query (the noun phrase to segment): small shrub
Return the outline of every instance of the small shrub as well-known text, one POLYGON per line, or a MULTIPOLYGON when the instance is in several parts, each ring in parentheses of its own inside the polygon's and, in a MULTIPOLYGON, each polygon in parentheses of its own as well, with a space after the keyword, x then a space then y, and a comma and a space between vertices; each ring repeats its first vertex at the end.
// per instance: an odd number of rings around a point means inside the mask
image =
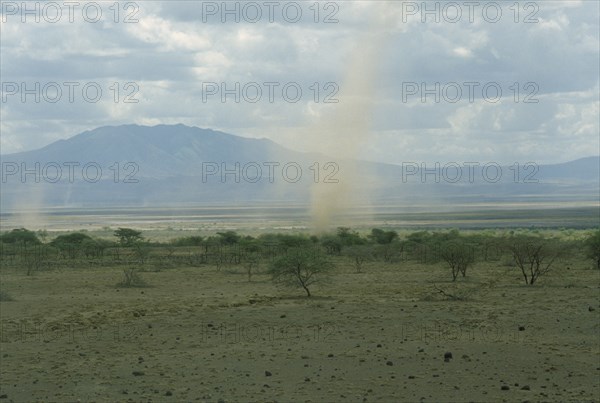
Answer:
POLYGON ((136 268, 129 268, 124 270, 124 277, 122 281, 116 285, 119 287, 130 288, 139 288, 148 286, 144 279, 139 275, 136 268))
POLYGON ((3 290, 0 290, 0 302, 5 302, 12 301, 14 300, 10 294, 3 290))

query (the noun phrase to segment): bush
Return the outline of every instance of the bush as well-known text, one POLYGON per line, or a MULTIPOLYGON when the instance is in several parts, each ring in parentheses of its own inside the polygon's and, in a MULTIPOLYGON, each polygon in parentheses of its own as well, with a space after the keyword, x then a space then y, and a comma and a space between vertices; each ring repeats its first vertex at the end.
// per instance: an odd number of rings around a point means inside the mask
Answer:
POLYGON ((374 260, 373 259, 374 257, 371 245, 355 245, 345 249, 344 254, 349 257, 352 261, 357 273, 361 273, 364 263, 374 260))
POLYGON ((133 288, 139 288, 148 286, 141 276, 137 273, 136 268, 129 268, 124 270, 124 277, 121 282, 117 284, 118 287, 133 288))
POLYGON ((598 269, 600 269, 600 230, 597 230, 589 237, 585 240, 586 256, 591 259, 595 261, 598 269))
POLYGON ((462 241, 456 240, 452 241, 447 241, 441 245, 440 257, 448 264, 451 270, 453 282, 455 281, 459 273, 464 277, 466 276, 466 272, 469 266, 471 266, 474 262, 474 253, 472 249, 462 241))
POLYGON ((10 295, 5 291, 4 290, 0 290, 0 302, 6 302, 15 300, 10 295))
POLYGON ((202 246, 204 240, 202 236, 190 236, 186 237, 182 237, 175 239, 171 241, 171 245, 178 247, 191 246, 202 246))

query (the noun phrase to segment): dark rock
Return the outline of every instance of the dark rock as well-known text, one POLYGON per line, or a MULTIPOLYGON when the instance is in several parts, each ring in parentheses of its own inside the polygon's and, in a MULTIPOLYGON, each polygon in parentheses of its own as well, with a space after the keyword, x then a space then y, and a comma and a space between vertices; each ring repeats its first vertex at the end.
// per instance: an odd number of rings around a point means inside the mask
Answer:
POLYGON ((135 376, 142 376, 146 374, 142 371, 134 371, 131 373, 135 376))
POLYGON ((265 371, 265 376, 269 377, 273 375, 272 374, 270 371, 265 371))
POLYGON ((510 387, 507 385, 503 385, 502 387, 501 385, 501 390, 510 390, 510 387))
POLYGON ((388 366, 393 366, 393 362, 391 361, 387 361, 386 364, 388 366))

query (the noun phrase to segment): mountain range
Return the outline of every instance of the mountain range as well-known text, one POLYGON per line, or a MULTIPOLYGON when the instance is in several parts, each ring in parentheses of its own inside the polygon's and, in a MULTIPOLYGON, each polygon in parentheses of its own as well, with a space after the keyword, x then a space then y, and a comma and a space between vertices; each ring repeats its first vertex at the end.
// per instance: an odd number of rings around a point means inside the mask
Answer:
POLYGON ((150 126, 129 125, 100 127, 31 151, 1 155, 2 177, 0 202, 3 210, 31 207, 76 207, 153 206, 228 203, 234 204, 287 203, 302 205, 309 203, 315 180, 329 186, 342 188, 345 181, 350 182, 350 188, 374 204, 421 203, 453 204, 569 202, 598 204, 600 196, 600 156, 594 156, 560 164, 502 166, 484 161, 478 165, 446 164, 422 166, 415 161, 396 165, 364 161, 336 160, 323 154, 292 151, 268 139, 246 138, 218 131, 179 124, 150 126))

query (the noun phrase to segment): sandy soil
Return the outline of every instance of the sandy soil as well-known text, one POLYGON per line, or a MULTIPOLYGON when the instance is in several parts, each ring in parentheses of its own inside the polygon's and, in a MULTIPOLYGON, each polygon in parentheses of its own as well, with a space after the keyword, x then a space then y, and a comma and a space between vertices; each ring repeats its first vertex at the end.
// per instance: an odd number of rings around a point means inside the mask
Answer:
POLYGON ((45 401, 136 401, 279 402, 508 401, 600 401, 599 274, 587 261, 569 268, 559 266, 536 286, 525 286, 516 270, 496 263, 478 263, 460 287, 476 287, 496 278, 498 283, 475 294, 471 301, 446 301, 432 286, 453 290, 446 267, 410 263, 370 264, 359 274, 351 266, 338 265, 330 285, 315 286, 313 298, 305 298, 300 290, 276 288, 265 275, 257 275, 249 283, 242 268, 178 268, 142 273, 150 288, 116 288, 123 274, 120 268, 64 268, 27 277, 22 273, 4 271, 1 276, 3 290, 8 291, 15 301, 1 303, 0 401, 15 402, 45 401), (444 358, 446 352, 453 354, 447 363, 444 358))

